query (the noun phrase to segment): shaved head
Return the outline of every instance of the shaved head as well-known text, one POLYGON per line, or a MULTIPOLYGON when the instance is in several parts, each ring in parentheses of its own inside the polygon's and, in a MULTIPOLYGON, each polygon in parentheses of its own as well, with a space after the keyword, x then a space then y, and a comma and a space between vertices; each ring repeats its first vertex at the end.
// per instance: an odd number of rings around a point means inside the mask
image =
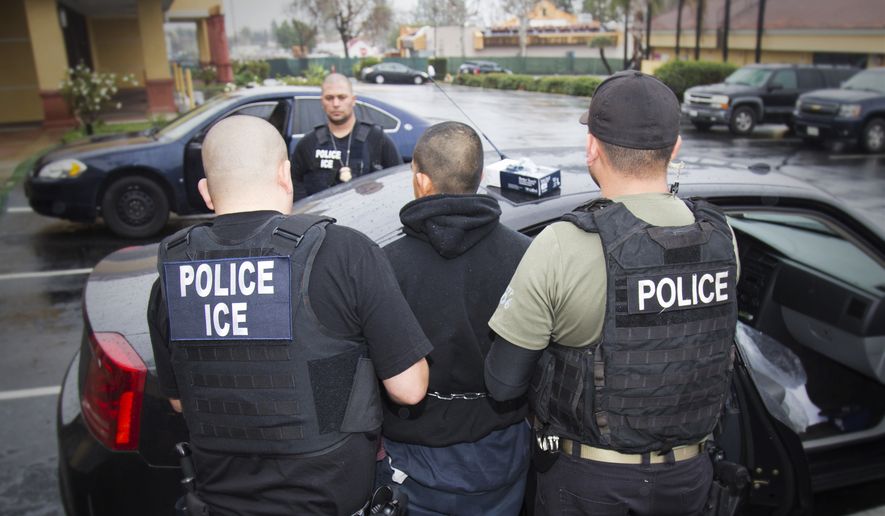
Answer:
POLYGON ((265 120, 252 116, 238 115, 229 117, 215 124, 206 135, 202 147, 202 156, 208 191, 215 205, 238 207, 233 211, 243 211, 276 208, 267 204, 277 193, 279 170, 284 166, 288 175, 288 159, 286 146, 279 132, 265 120))
POLYGON ((348 92, 352 94, 352 85, 350 81, 347 77, 342 74, 338 73, 331 73, 325 77, 321 86, 322 91, 324 92, 328 89, 334 86, 341 85, 345 86, 348 92))
POLYGON ((413 162, 417 171, 429 176, 437 193, 452 194, 471 194, 475 193, 482 179, 483 165, 483 157, 482 144, 477 134, 471 127, 459 122, 448 121, 434 125, 427 129, 418 140, 413 153, 413 162))

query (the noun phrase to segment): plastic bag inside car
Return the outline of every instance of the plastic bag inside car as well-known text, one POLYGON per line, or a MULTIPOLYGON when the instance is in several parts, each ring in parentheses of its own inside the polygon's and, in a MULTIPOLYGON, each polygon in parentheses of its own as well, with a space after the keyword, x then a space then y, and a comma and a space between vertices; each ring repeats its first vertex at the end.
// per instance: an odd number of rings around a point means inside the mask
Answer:
POLYGON ((807 427, 827 419, 820 414, 820 410, 809 398, 806 388, 807 376, 800 360, 792 351, 774 339, 743 323, 737 322, 736 341, 745 360, 753 380, 766 407, 770 414, 797 433, 804 433, 807 427))

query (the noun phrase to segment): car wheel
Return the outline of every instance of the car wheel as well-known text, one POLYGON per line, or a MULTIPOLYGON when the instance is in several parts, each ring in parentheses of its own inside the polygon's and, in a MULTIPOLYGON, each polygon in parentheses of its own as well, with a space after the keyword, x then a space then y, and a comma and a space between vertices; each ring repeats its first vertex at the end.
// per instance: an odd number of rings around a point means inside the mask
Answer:
POLYGON ((712 126, 711 122, 692 121, 693 126, 699 131, 708 131, 712 126))
POLYGON ((415 76, 413 80, 414 84, 418 85, 423 84, 424 80, 423 77, 419 76, 415 76))
POLYGON ((862 133, 861 140, 863 146, 866 151, 872 153, 878 153, 885 150, 885 120, 881 119, 873 119, 866 124, 862 133))
POLYGON ((375 78, 375 83, 379 84, 383 84, 385 81, 384 76, 379 74, 375 78))
POLYGON ((161 230, 165 225, 169 216, 169 202, 163 189, 153 180, 139 176, 127 176, 114 181, 106 190, 101 203, 102 215, 106 223, 113 233, 126 238, 140 238, 152 236, 161 230))
POLYGON ((738 135, 748 135, 752 132, 756 124, 756 112, 752 107, 746 106, 742 106, 735 109, 732 115, 729 126, 732 133, 738 135))

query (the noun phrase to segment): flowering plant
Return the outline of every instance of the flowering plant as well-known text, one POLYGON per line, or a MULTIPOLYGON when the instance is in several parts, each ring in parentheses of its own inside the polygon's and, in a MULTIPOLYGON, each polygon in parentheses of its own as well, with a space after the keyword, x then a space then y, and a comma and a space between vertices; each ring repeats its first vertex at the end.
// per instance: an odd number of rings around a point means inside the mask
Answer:
MULTIPOLYGON (((112 107, 119 110, 123 106, 119 101, 111 105, 111 100, 118 90, 117 83, 117 75, 113 73, 102 73, 93 71, 81 63, 67 71, 67 76, 60 84, 61 93, 70 108, 87 135, 92 135, 101 110, 112 107)), ((121 77, 120 81, 125 84, 137 85, 133 75, 128 74, 121 77)))

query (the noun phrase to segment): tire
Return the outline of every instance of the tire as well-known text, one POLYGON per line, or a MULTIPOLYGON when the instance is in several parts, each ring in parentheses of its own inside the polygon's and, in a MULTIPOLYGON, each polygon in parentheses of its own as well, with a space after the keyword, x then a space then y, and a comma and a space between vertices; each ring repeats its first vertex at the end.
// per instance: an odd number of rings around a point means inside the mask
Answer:
POLYGON ((385 81, 384 76, 379 74, 375 77, 374 82, 377 84, 383 84, 385 81))
POLYGON ((419 76, 415 76, 413 79, 414 84, 419 85, 423 84, 424 80, 423 77, 419 76))
POLYGON ((704 132, 709 131, 712 126, 712 123, 708 122, 696 121, 692 121, 692 125, 699 131, 704 132))
POLYGON ((101 204, 102 215, 105 222, 113 233, 124 238, 142 238, 152 236, 159 232, 165 225, 169 216, 169 201, 161 186, 152 180, 141 176, 129 176, 115 180, 106 190, 103 196, 101 204))
POLYGON ((729 127, 732 134, 744 136, 751 134, 756 125, 757 115, 754 109, 749 106, 741 106, 736 108, 732 114, 731 119, 729 123, 729 127))
POLYGON ((871 120, 865 125, 861 135, 861 143, 864 149, 870 153, 880 153, 885 151, 885 119, 876 118, 871 120))

